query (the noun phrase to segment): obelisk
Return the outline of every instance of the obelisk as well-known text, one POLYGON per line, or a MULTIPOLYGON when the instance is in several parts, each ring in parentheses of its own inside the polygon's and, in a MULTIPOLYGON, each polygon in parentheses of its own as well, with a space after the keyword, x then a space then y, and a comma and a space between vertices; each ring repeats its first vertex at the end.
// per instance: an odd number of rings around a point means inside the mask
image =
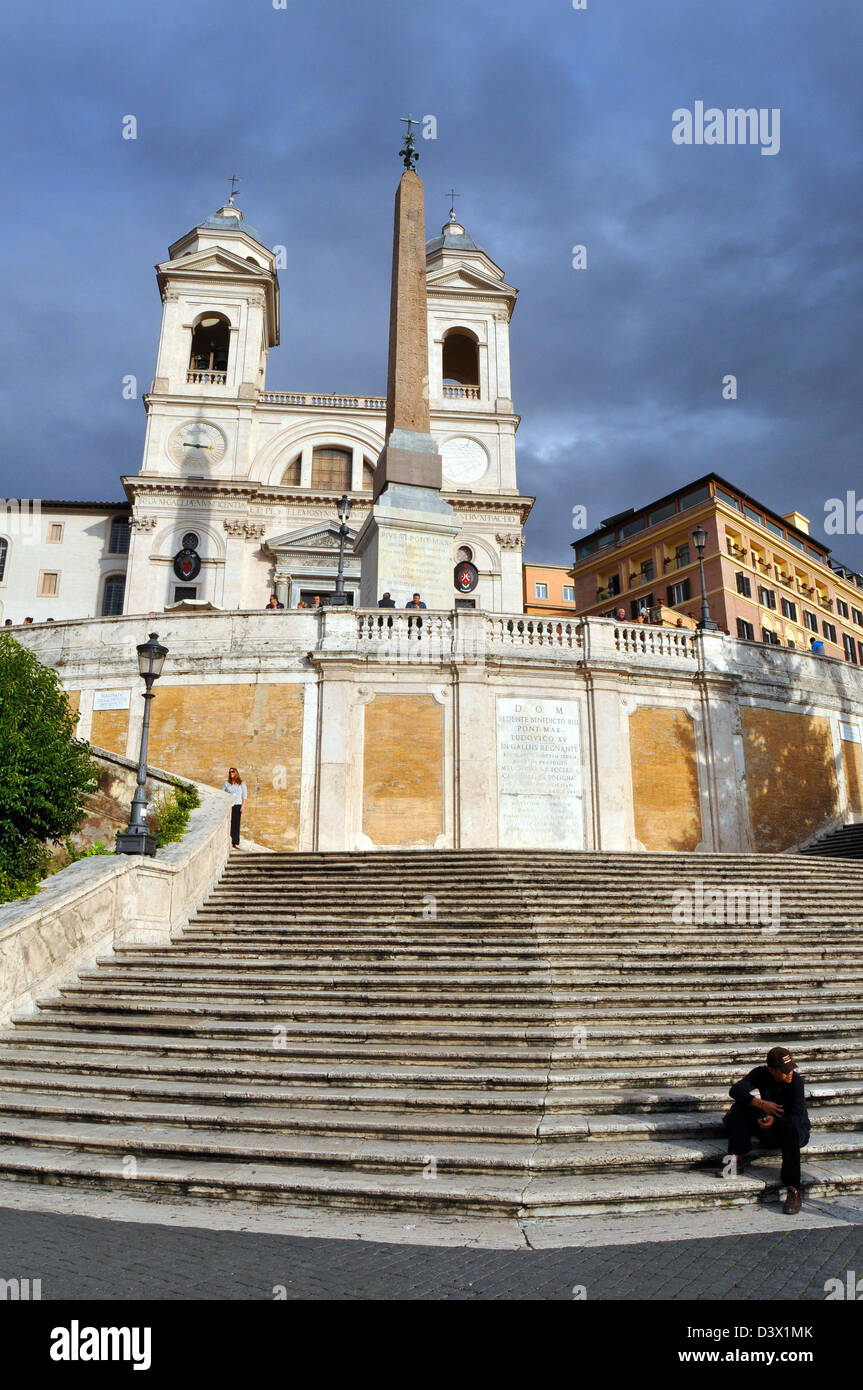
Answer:
POLYGON ((452 508, 441 496, 442 461, 430 432, 426 266, 423 185, 414 168, 417 155, 411 128, 414 119, 407 117, 408 132, 402 154, 405 165, 395 200, 385 445, 376 464, 373 492, 374 505, 356 539, 355 552, 361 559, 361 606, 375 608, 382 594, 389 592, 397 607, 405 607, 417 591, 429 609, 453 609, 454 601, 452 541, 458 529, 452 508))

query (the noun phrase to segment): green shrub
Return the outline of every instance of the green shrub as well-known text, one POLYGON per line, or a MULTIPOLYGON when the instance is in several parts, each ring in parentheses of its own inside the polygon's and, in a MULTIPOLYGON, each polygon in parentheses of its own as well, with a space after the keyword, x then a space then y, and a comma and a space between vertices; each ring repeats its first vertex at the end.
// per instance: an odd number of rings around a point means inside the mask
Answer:
POLYGON ((66 858, 55 866, 54 873, 86 857, 109 855, 113 853, 113 849, 107 847, 101 839, 95 841, 92 845, 79 849, 75 847, 71 839, 67 838, 64 842, 64 848, 66 852, 66 858))
POLYGON ((157 848, 180 841, 188 825, 191 811, 200 805, 200 798, 197 788, 189 783, 175 782, 170 791, 161 791, 157 797, 147 818, 148 828, 157 836, 157 848))
POLYGON ((0 902, 32 895, 47 870, 50 857, 48 846, 77 831, 84 820, 86 799, 98 786, 99 772, 86 743, 75 739, 76 718, 56 672, 42 665, 33 654, 6 632, 0 632, 0 859, 0 902))

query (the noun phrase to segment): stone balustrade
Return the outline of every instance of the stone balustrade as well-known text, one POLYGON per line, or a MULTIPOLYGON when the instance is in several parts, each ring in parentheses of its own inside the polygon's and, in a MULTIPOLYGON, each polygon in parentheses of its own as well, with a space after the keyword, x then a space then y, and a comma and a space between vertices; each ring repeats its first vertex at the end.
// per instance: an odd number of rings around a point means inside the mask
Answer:
POLYGON ((263 391, 258 394, 258 402, 262 404, 287 405, 306 407, 336 409, 369 409, 383 412, 386 408, 386 398, 339 394, 263 391))
POLYGON ((762 669, 766 660, 795 680, 804 672, 808 681, 839 681, 859 690, 862 672, 846 662, 795 649, 745 642, 717 633, 707 633, 600 618, 544 617, 460 609, 451 611, 345 608, 157 614, 62 621, 16 628, 13 634, 45 663, 58 669, 65 679, 97 676, 110 670, 136 687, 134 648, 154 626, 170 651, 169 670, 180 675, 189 670, 221 671, 263 669, 275 659, 306 662, 317 650, 386 661, 458 661, 462 655, 474 662, 485 653, 515 652, 530 662, 615 665, 619 667, 679 669, 689 673, 762 669))
POLYGON ((187 384, 199 384, 225 386, 228 375, 223 372, 191 370, 187 372, 186 380, 187 384))

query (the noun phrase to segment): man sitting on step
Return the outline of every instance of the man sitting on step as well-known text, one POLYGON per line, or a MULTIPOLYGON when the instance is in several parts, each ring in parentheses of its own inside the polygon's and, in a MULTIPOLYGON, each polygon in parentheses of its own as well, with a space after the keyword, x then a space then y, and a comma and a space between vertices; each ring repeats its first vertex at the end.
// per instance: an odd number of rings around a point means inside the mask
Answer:
POLYGON ((731 1086, 729 1093, 735 1103, 725 1116, 723 1122, 728 1138, 728 1159, 723 1169, 723 1176, 735 1176, 741 1173, 754 1136, 763 1148, 782 1149, 780 1182, 788 1188, 782 1212, 789 1215, 798 1214, 802 1204, 801 1167, 801 1148, 807 1144, 810 1136, 810 1124, 806 1106, 803 1081, 791 1052, 783 1047, 773 1047, 768 1054, 765 1065, 755 1067, 746 1077, 731 1086))

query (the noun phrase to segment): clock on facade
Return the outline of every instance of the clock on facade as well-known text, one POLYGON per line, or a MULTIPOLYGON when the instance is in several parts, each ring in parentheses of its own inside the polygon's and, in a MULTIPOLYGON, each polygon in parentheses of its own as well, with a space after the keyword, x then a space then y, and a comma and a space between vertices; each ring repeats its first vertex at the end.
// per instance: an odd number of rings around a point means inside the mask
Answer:
POLYGON ((179 467, 193 464, 217 465, 225 455, 227 444, 225 436, 219 428, 211 423, 203 421, 187 421, 176 427, 172 432, 168 441, 168 454, 179 467))
POLYGON ((456 437, 446 441, 440 448, 443 465, 443 472, 446 478, 455 484, 467 484, 475 482, 483 476, 488 466, 488 457, 482 446, 475 440, 465 437, 456 437))

